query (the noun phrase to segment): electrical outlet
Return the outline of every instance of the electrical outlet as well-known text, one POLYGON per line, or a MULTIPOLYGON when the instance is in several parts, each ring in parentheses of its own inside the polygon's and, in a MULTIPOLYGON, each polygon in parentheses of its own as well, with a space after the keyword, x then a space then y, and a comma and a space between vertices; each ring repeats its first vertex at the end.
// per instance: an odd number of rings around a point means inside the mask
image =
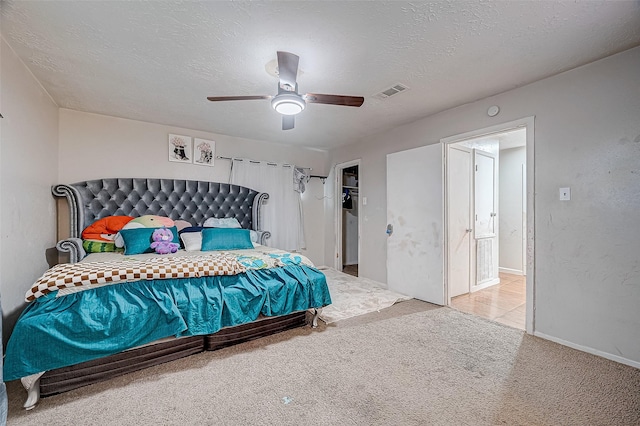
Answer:
POLYGON ((559 188, 559 200, 563 201, 567 201, 571 199, 571 191, 569 187, 565 187, 563 188, 559 188))

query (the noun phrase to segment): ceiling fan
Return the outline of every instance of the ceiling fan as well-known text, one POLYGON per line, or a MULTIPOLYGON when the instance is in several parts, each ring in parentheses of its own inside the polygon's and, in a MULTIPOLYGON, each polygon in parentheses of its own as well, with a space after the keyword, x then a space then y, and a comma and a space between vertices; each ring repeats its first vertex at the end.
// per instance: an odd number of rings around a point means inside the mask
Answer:
POLYGON ((206 97, 210 101, 258 100, 261 99, 270 99, 272 107, 278 112, 283 115, 282 126, 282 130, 289 130, 294 128, 294 116, 304 110, 307 103, 316 103, 356 107, 360 107, 364 101, 364 97, 309 93, 302 95, 298 94, 298 85, 296 81, 298 70, 299 56, 288 52, 278 51, 277 54, 279 82, 277 95, 273 96, 268 95, 260 96, 236 96, 206 97))

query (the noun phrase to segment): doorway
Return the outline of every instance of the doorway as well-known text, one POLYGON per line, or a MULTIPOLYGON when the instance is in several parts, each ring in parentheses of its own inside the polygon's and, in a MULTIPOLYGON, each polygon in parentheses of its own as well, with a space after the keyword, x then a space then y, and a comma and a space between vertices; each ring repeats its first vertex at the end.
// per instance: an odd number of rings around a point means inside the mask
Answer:
POLYGON ((446 246, 445 279, 448 304, 454 308, 533 332, 533 217, 532 213, 533 203, 533 117, 502 125, 443 139, 445 151, 445 242, 446 246))
POLYGON ((359 276, 358 272, 360 251, 360 214, 361 206, 359 193, 361 188, 360 181, 360 159, 336 165, 336 194, 341 194, 341 202, 336 203, 336 225, 337 244, 335 269, 354 276, 359 276))

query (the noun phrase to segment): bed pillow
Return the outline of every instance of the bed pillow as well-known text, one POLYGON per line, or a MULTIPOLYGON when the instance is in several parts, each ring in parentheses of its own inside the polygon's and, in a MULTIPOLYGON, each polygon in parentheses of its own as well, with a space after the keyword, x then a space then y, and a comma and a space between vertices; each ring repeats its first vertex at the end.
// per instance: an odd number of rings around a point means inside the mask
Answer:
POLYGON ((209 218, 204 222, 203 227, 214 228, 241 228, 240 224, 236 218, 209 218))
POLYGON ((248 249, 252 249, 253 245, 250 238, 249 230, 244 229, 222 228, 205 228, 202 232, 202 251, 223 250, 248 249))
POLYGON ((188 233, 200 232, 204 229, 203 227, 195 226, 192 226, 184 228, 180 230, 179 229, 179 234, 188 233))
POLYGON ((117 251, 122 252, 122 248, 116 248, 114 242, 107 242, 100 240, 94 240, 84 239, 82 242, 82 246, 86 253, 94 253, 115 252, 117 251))
POLYGON ((174 224, 177 228, 180 233, 183 229, 188 228, 194 226, 188 221, 179 219, 174 221, 174 224))
MULTIPOLYGON (((150 246, 152 242, 152 234, 158 228, 135 228, 131 229, 124 229, 119 232, 124 242, 124 255, 132 255, 146 253, 153 253, 154 251, 150 246)), ((168 229, 173 233, 173 238, 172 242, 179 244, 178 232, 175 226, 168 229)))
POLYGON ((202 246, 202 240, 203 240, 201 232, 190 232, 188 233, 184 233, 179 236, 182 242, 183 246, 186 251, 200 251, 202 246))
POLYGON ((202 236, 201 231, 204 229, 201 227, 189 227, 183 229, 179 231, 180 239, 186 251, 200 251, 202 244, 202 236))
POLYGON ((88 240, 112 242, 115 237, 115 234, 119 231, 129 222, 135 218, 128 216, 108 216, 97 220, 85 228, 82 232, 82 238, 88 240))
POLYGON ((117 251, 114 241, 117 234, 133 217, 125 216, 110 216, 97 220, 82 231, 83 247, 87 253, 91 253, 112 252, 117 251))
MULTIPOLYGON (((152 215, 143 215, 128 222, 121 230, 140 228, 144 228, 155 229, 163 227, 170 228, 176 226, 173 220, 167 217, 152 215)), ((119 231, 114 240, 116 247, 124 247, 124 242, 119 231)), ((177 238, 177 233, 174 233, 174 237, 177 238)), ((175 242, 179 242, 179 240, 175 242)))

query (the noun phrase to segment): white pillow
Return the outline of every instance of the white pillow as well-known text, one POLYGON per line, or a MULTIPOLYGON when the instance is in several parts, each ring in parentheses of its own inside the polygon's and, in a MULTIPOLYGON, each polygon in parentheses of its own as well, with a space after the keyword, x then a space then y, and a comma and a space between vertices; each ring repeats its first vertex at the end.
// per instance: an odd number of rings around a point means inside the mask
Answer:
POLYGON ((209 218, 204 222, 203 227, 224 228, 241 228, 240 224, 236 218, 209 218))
POLYGON ((182 241, 186 251, 200 251, 202 246, 202 232, 186 232, 179 235, 182 241))

